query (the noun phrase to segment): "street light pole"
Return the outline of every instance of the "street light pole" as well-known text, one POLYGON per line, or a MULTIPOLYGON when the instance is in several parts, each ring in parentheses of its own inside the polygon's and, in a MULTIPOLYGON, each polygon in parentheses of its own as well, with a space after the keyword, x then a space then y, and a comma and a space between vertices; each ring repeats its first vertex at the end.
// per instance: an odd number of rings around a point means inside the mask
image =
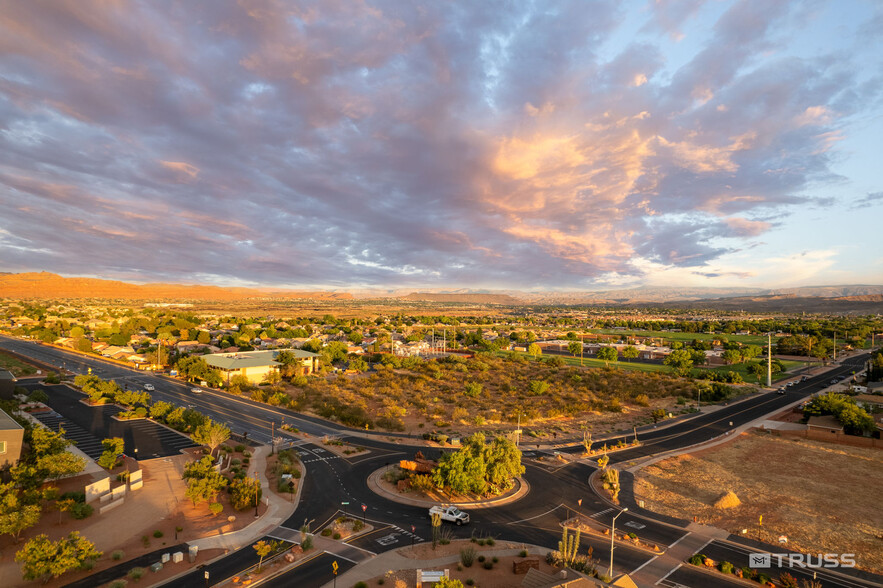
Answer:
POLYGON ((610 562, 609 566, 608 575, 612 581, 613 575, 613 554, 614 548, 615 526, 615 522, 618 517, 625 512, 629 511, 628 507, 624 508, 613 518, 611 528, 611 535, 610 558, 610 562))
POLYGON ((259 518, 258 509, 258 500, 259 502, 258 494, 260 486, 259 484, 258 475, 256 471, 255 474, 255 518, 259 518))

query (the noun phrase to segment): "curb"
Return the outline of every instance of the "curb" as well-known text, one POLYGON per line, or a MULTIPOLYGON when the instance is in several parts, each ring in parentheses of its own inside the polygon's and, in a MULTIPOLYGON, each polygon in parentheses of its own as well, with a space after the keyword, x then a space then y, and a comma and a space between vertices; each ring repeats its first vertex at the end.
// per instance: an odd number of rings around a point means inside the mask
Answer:
MULTIPOLYGON (((379 479, 387 468, 384 466, 376 470, 369 475, 366 482, 370 490, 378 495, 398 503, 421 507, 429 507, 436 506, 440 503, 434 500, 403 497, 398 494, 394 494, 388 491, 379 484, 379 479)), ((478 509, 496 507, 514 502, 522 498, 529 493, 530 487, 526 480, 520 477, 514 479, 519 486, 508 494, 488 501, 474 502, 446 502, 445 504, 453 505, 462 508, 478 509)))

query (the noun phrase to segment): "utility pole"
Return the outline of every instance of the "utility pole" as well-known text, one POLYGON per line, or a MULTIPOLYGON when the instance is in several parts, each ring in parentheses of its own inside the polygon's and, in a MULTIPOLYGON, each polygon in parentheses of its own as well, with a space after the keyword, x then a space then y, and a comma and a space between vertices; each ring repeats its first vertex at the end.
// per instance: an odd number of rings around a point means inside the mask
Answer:
POLYGON ((768 332, 768 354, 767 377, 767 387, 771 387, 772 382, 771 381, 771 333, 768 332))
POLYGON ((271 456, 274 455, 275 447, 275 421, 271 419, 271 456))
POLYGON ((833 335, 833 361, 836 362, 836 330, 834 330, 833 335))

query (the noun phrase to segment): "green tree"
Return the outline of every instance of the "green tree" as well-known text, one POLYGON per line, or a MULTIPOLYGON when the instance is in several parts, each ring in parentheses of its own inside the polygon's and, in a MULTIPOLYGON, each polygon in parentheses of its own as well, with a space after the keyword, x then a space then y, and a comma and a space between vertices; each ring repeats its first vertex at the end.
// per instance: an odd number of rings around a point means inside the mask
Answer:
POLYGON ((622 354, 623 357, 630 361, 637 358, 639 356, 639 352, 637 348, 631 345, 628 345, 623 349, 622 354))
POLYGON ((231 502, 234 508, 238 510, 242 510, 256 505, 260 500, 262 494, 262 490, 258 480, 250 478, 241 478, 233 481, 231 485, 231 502))
POLYGON ((672 351, 665 359, 663 363, 672 368, 675 373, 680 376, 683 377, 689 374, 693 366, 693 363, 690 352, 681 349, 672 351))
POLYGON ((124 439, 117 437, 102 440, 102 446, 104 450, 97 462, 99 466, 109 470, 113 469, 117 465, 118 456, 122 454, 124 450, 124 439))
POLYGON ((187 489, 185 492, 185 496, 190 499, 194 507, 204 502, 214 502, 218 493, 227 486, 228 480, 221 474, 212 470, 203 477, 193 477, 187 480, 187 489))
POLYGON ((732 349, 727 349, 722 354, 722 358, 726 365, 729 365, 740 362, 742 355, 738 350, 732 349))
POLYGON ((663 408, 659 408, 651 411, 651 417, 653 418, 653 422, 656 423, 660 420, 664 420, 666 416, 666 412, 663 408))
POLYGON ((274 545, 275 541, 271 541, 269 542, 261 540, 254 544, 253 548, 259 557, 259 562, 256 573, 260 573, 261 571, 263 559, 273 551, 275 546, 274 545))
POLYGON ((578 356, 581 352, 583 347, 581 343, 577 341, 570 341, 568 344, 568 349, 569 353, 573 356, 578 356))
POLYGON ((360 345, 363 340, 363 335, 359 332, 354 330, 350 332, 347 336, 348 341, 355 345, 360 345))
POLYGON ((543 380, 532 380, 529 384, 529 388, 531 396, 539 396, 543 395, 547 393, 550 387, 549 383, 543 380))
POLYGON ((229 428, 222 423, 213 421, 209 418, 201 425, 197 427, 191 435, 191 439, 198 444, 207 446, 210 450, 210 455, 213 455, 215 448, 227 441, 230 437, 231 432, 229 428))
POLYGON ((522 464, 522 453, 512 441, 504 437, 497 437, 490 445, 485 448, 486 477, 491 489, 497 492, 511 488, 513 484, 513 479, 525 473, 525 468, 522 464))
POLYGON ((613 347, 607 346, 603 346, 598 349, 597 354, 597 358, 601 360, 605 361, 605 366, 609 368, 609 361, 618 361, 618 355, 617 350, 613 347))
POLYGON ((67 571, 83 567, 87 562, 97 560, 103 553, 97 550, 93 543, 74 531, 65 538, 52 542, 44 533, 28 541, 20 551, 15 554, 15 561, 22 563, 23 580, 35 580, 40 579, 45 582, 50 578, 57 578, 67 571))
POLYGON ((16 483, 14 480, 4 484, 0 484, 0 534, 9 534, 17 541, 22 531, 35 525, 39 522, 41 514, 41 506, 32 504, 24 504, 21 493, 16 487, 16 483))
POLYGON ((57 480, 63 477, 73 475, 78 473, 84 469, 86 465, 86 459, 77 455, 64 451, 65 452, 41 456, 35 465, 36 468, 45 479, 57 480))
POLYGON ((29 432, 27 441, 32 449, 26 459, 33 463, 46 456, 59 454, 64 452, 71 443, 64 437, 65 431, 63 427, 59 427, 59 431, 55 432, 43 427, 32 427, 29 432))
POLYGON ((528 354, 529 354, 535 357, 542 355, 542 350, 539 345, 535 343, 531 343, 528 348, 528 354))
POLYGON ((211 335, 208 331, 200 330, 198 333, 196 341, 201 344, 206 345, 211 342, 211 335))

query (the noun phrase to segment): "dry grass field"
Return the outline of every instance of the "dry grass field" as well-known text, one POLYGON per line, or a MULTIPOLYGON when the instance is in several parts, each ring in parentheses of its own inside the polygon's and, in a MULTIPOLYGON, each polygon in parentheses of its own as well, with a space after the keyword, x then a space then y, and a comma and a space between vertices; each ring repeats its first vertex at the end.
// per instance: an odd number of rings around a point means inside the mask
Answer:
POLYGON ((381 367, 379 373, 311 379, 302 387, 286 386, 295 403, 294 408, 358 427, 366 426, 417 433, 437 430, 449 435, 464 435, 479 430, 491 433, 498 430, 510 431, 521 413, 521 424, 526 426, 525 442, 532 442, 531 434, 546 443, 584 429, 599 433, 649 422, 651 409, 662 407, 677 413, 676 397, 693 397, 696 383, 668 375, 633 372, 612 368, 593 369, 550 365, 543 362, 507 359, 484 355, 475 358, 446 361, 416 362, 406 368, 381 367))
POLYGON ((751 432, 730 443, 704 451, 668 459, 643 469, 636 478, 635 494, 652 510, 676 517, 691 518, 735 532, 748 529, 748 536, 776 545, 779 535, 787 535, 789 548, 811 553, 855 553, 858 566, 879 573, 883 572, 883 511, 880 507, 880 489, 883 485, 883 452, 878 450, 774 437, 751 432), (734 492, 742 504, 722 511, 712 505, 728 491, 734 492))

